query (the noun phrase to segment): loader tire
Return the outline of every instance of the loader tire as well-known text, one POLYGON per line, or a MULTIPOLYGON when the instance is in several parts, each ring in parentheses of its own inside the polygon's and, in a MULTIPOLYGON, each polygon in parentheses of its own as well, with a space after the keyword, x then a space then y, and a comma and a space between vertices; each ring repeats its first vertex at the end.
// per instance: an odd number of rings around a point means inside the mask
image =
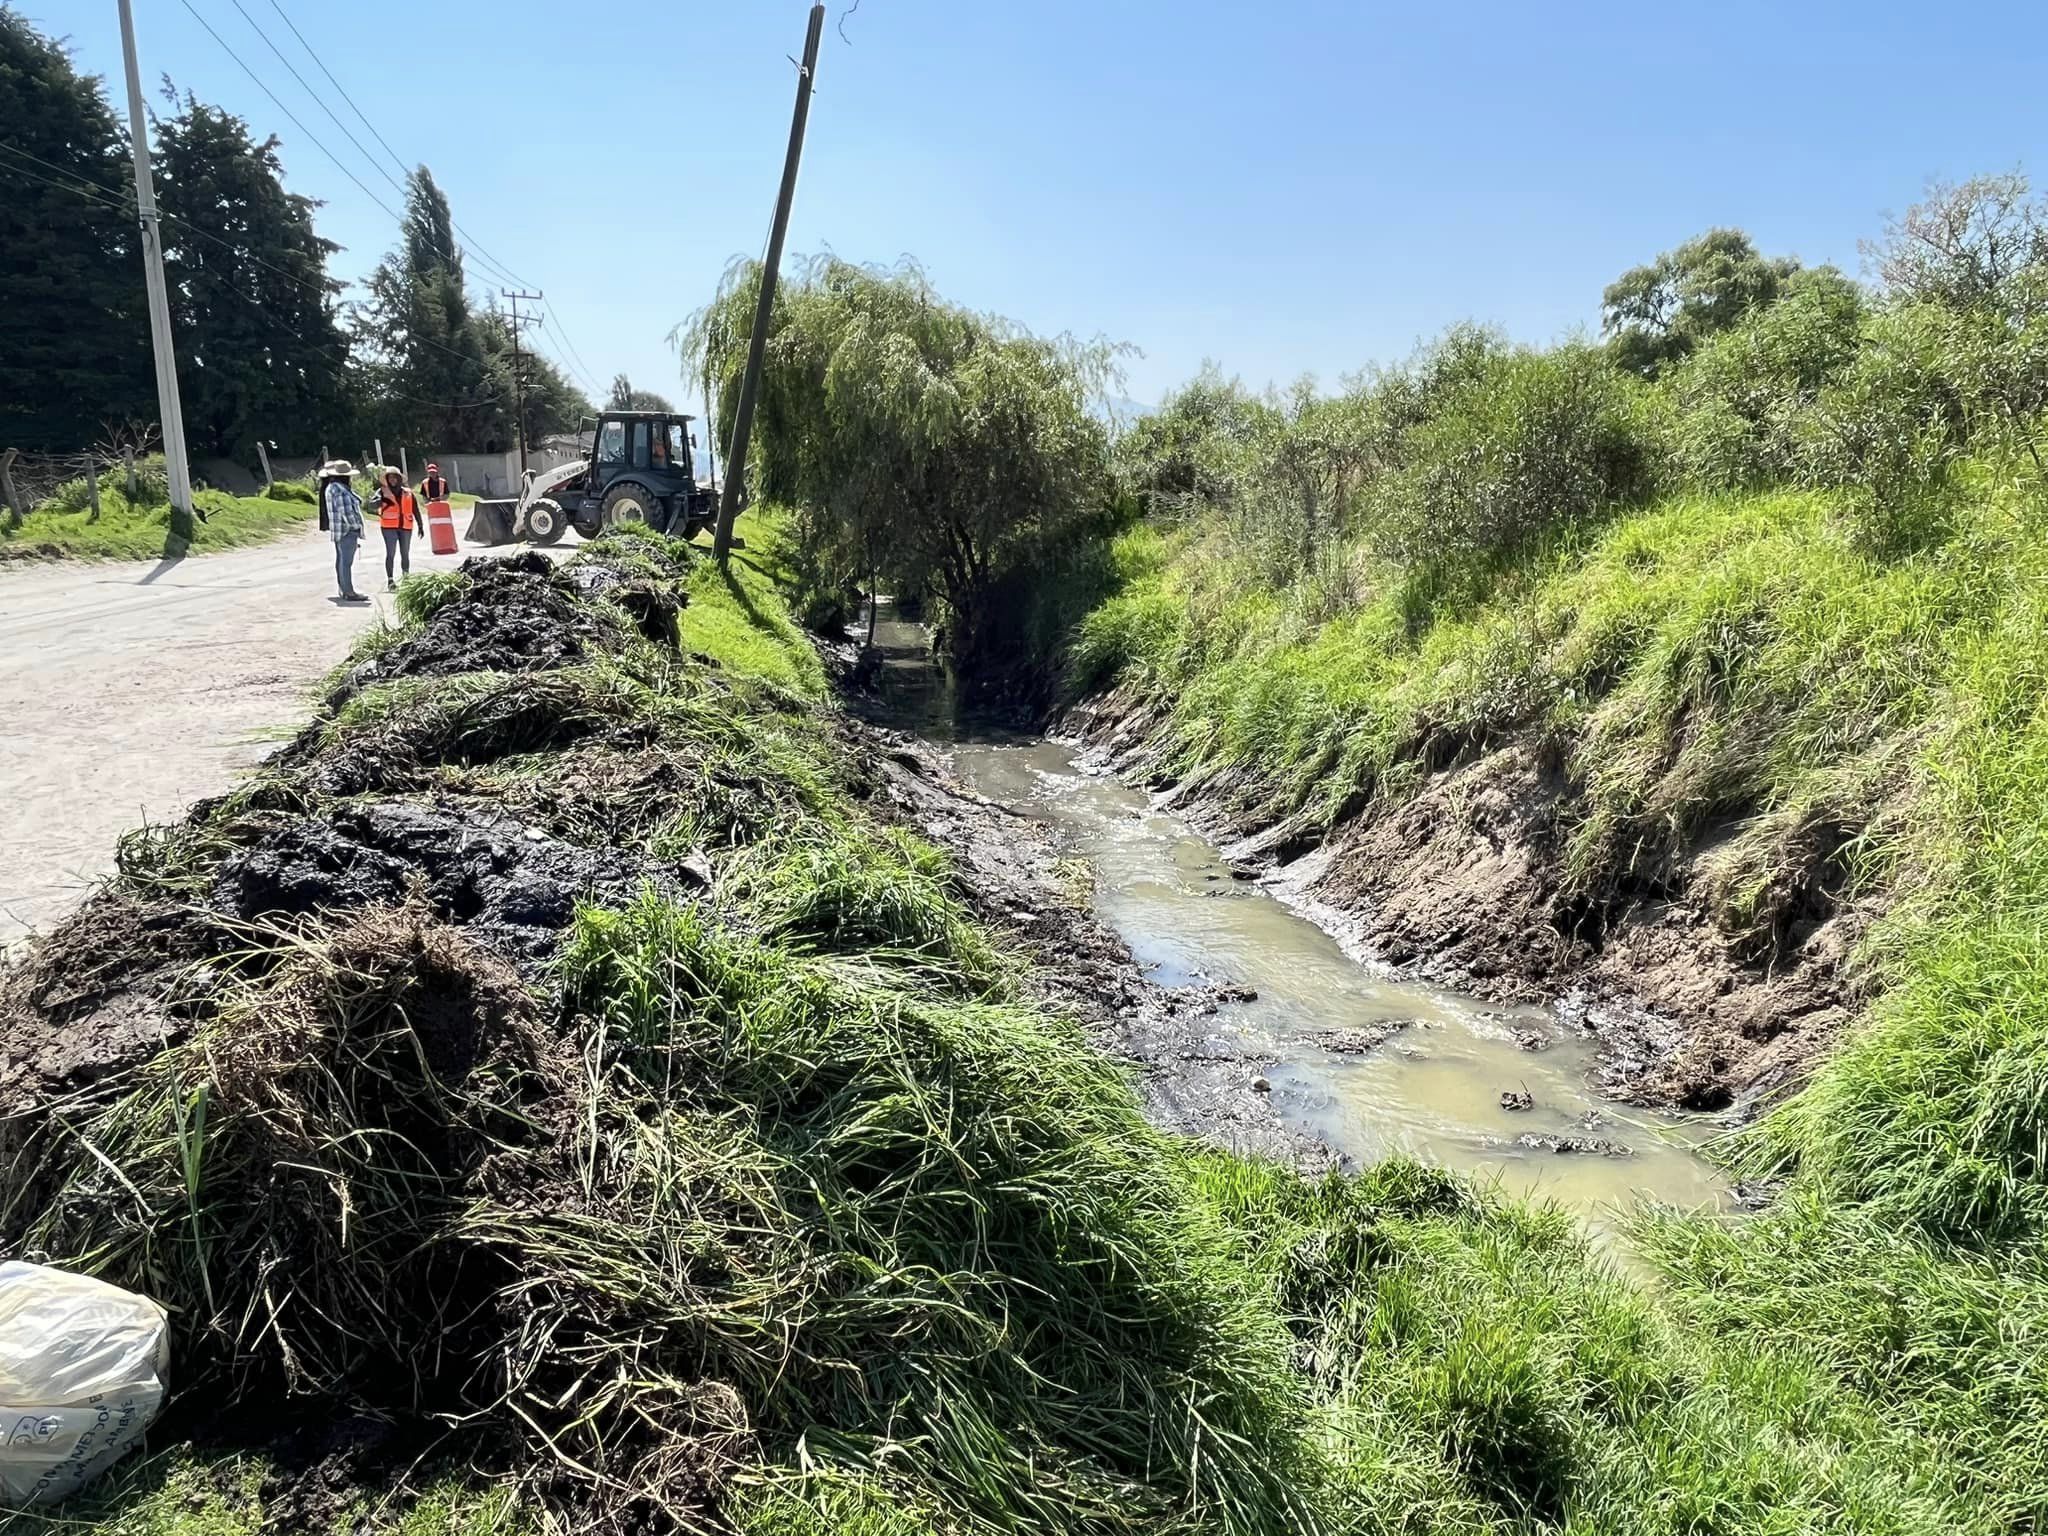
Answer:
POLYGON ((542 545, 556 544, 563 536, 567 521, 562 508, 553 499, 541 498, 530 504, 525 515, 526 531, 529 542, 542 545))
POLYGON ((665 531, 665 513, 660 500, 638 484, 622 483, 611 488, 603 502, 603 521, 607 528, 629 525, 643 525, 656 532, 665 531))

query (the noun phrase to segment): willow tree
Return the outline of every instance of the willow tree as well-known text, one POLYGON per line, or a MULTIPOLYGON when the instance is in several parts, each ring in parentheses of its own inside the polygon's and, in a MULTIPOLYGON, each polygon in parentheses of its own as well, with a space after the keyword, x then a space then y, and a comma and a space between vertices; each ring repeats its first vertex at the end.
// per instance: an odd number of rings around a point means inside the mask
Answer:
MULTIPOLYGON (((1093 538, 1109 498, 1108 435, 1087 404, 1112 376, 1115 348, 1033 336, 1007 321, 946 303, 915 264, 866 268, 828 257, 799 265, 778 291, 753 440, 750 489, 755 497, 796 509, 803 552, 817 581, 842 588, 879 583, 939 597, 946 610, 944 632, 952 659, 970 673, 987 673, 1019 650, 1018 610, 1032 581, 1056 569, 1075 542, 1093 538)), ((684 336, 720 403, 720 423, 731 422, 761 278, 758 263, 730 268, 715 300, 691 322, 684 336)))

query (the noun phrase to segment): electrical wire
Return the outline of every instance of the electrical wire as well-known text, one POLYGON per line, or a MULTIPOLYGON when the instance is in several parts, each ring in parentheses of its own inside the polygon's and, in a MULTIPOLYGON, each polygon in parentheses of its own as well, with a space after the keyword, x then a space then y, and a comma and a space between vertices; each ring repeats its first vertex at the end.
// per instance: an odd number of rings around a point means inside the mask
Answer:
POLYGON ((553 338, 564 350, 565 357, 569 359, 569 369, 581 380, 583 385, 594 392, 603 393, 601 388, 575 351, 566 334, 555 322, 551 309, 543 315, 543 330, 553 338))
POLYGON ((268 0, 272 8, 286 24, 305 51, 333 87, 381 146, 402 175, 409 175, 411 171, 383 137, 373 121, 362 112, 352 96, 327 67, 320 55, 310 44, 277 0, 268 0))
POLYGON ((226 42, 189 0, 179 1, 215 42, 243 71, 273 103, 359 190, 398 224, 403 225, 403 219, 344 164, 282 101, 267 84, 226 42))
MULTIPOLYGON (((406 187, 381 166, 321 96, 306 80, 272 40, 254 20, 239 0, 229 1, 291 75, 306 95, 315 101, 354 147, 400 195, 405 195, 406 187)), ((349 99, 344 90, 344 100, 349 99)))
MULTIPOLYGON (((319 54, 276 0, 268 1, 324 76, 373 135, 402 175, 411 175, 401 158, 355 102, 354 98, 327 68, 319 54)), ((244 19, 300 83, 364 156, 389 181, 390 177, 312 88, 284 58, 280 50, 238 0, 230 0, 244 19)), ((464 249, 497 281, 520 287, 536 287, 486 249, 451 216, 451 225, 460 237, 464 249)))
MULTIPOLYGON (((408 190, 395 180, 338 117, 324 99, 285 57, 281 50, 239 0, 230 0, 244 20, 292 75, 303 91, 316 101, 367 163, 403 194, 408 190)), ((405 168, 397 153, 356 104, 353 97, 334 76, 306 37, 276 0, 269 0, 272 7, 285 22, 298 42, 336 91, 365 125, 402 173, 405 168)), ((537 287, 487 250, 450 213, 450 224, 458 237, 457 244, 484 270, 484 274, 505 285, 520 287, 537 287)), ((388 206, 370 194, 362 182, 340 165, 339 159, 316 138, 313 142, 361 189, 395 218, 388 206)), ((252 78, 256 77, 204 20, 199 18, 209 33, 252 78)), ((310 137, 314 137, 279 101, 278 106, 310 137)), ((182 0, 188 10, 198 17, 189 0, 182 0)), ((566 344, 566 334, 564 330, 559 337, 566 344)), ((264 87, 275 103, 278 99, 264 87)), ((567 350, 574 352, 573 344, 567 344, 567 350)))
MULTIPOLYGON (((332 293, 185 220, 159 210, 159 217, 175 222, 189 230, 315 294, 330 297, 332 293)), ((16 167, 16 173, 54 189, 76 195, 114 212, 132 216, 135 210, 125 199, 117 200, 87 186, 73 186, 16 167)), ((502 392, 476 401, 458 402, 436 401, 389 389, 389 394, 413 403, 444 409, 469 409, 505 402, 502 392)), ((328 355, 344 366, 353 365, 354 354, 347 344, 307 342, 298 355, 328 355)), ((476 358, 426 337, 417 339, 466 363, 476 358)), ((268 309, 264 302, 231 286, 219 289, 258 309, 268 309)), ((0 141, 0 152, 17 154, 46 166, 50 163, 0 141)))
MULTIPOLYGON (((317 283, 281 267, 189 220, 158 207, 158 217, 308 291, 327 298, 335 297, 338 285, 317 283)), ((138 210, 125 194, 109 194, 88 184, 73 186, 17 168, 18 174, 57 189, 86 197, 113 211, 133 217, 138 210)), ((15 155, 45 166, 52 164, 0 139, 0 152, 15 155)))
MULTIPOLYGON (((297 70, 279 47, 249 13, 240 0, 229 0, 244 20, 291 75, 305 94, 313 99, 369 165, 402 196, 409 195, 407 186, 387 172, 328 104, 326 100, 297 70)), ((458 240, 459 245, 486 270, 486 274, 495 280, 519 283, 519 279, 477 247, 458 240)), ((357 113, 361 115, 345 88, 334 82, 336 89, 357 113)), ((310 47, 294 26, 294 33, 311 53, 310 47)), ((459 224, 455 224, 451 215, 451 224, 458 233, 465 233, 459 224)), ((379 137, 379 141, 390 152, 389 145, 379 137)), ((327 77, 332 83, 334 77, 329 73, 327 77)))

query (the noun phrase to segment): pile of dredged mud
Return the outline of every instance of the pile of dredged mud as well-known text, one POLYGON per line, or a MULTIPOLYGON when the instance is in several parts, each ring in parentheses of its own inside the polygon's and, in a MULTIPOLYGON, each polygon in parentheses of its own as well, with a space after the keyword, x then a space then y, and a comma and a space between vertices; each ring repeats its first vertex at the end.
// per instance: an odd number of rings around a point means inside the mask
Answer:
MULTIPOLYGON (((0 1256, 80 1265, 165 1302, 175 1326, 172 1433, 263 1446, 300 1472, 269 1499, 273 1524, 326 1528, 321 1488, 344 1500, 358 1485, 326 1463, 404 1465, 463 1416, 564 1381, 561 1352, 520 1346, 506 1291, 519 1276, 505 1244, 458 1228, 515 1211, 594 1212, 602 1203, 566 1167, 583 1069, 552 967, 581 904, 681 896, 709 878, 701 857, 655 855, 641 834, 705 793, 686 734, 664 730, 648 676, 692 668, 678 648, 679 572, 634 553, 560 568, 538 555, 470 562, 427 617, 331 680, 320 715, 237 791, 123 843, 117 876, 0 974, 0 1256)), ((666 1498, 698 1504, 746 1434, 741 1412, 714 1383, 678 1407, 659 1482, 666 1498)), ((775 785, 712 786, 730 803, 773 801, 775 785)), ((628 1530, 634 1498, 593 1503, 628 1530)), ((714 709, 721 684, 706 674, 686 684, 714 709)), ((480 1454, 516 1459, 521 1448, 493 1433, 480 1454)), ((564 1317, 526 1297, 532 1317, 564 1317)))
POLYGON ((264 1454, 271 1529, 330 1529, 365 1488, 388 1489, 424 1463, 514 1480, 574 1527, 600 1534, 716 1529, 735 1473, 824 1451, 928 1477, 962 1510, 997 1495, 1093 1513, 1204 1497, 1205 1479, 1286 1477, 1251 1423, 1224 1431, 1252 1449, 1235 1468, 1204 1439, 1234 1360, 1214 1349, 1214 1298, 1179 1263, 1165 1168, 1118 1072, 1067 1025, 1021 1009, 1035 996, 1100 1022, 1135 1018, 1156 991, 1070 896, 1056 922, 1049 856, 1012 857, 1006 814, 945 783, 929 751, 741 678, 678 644, 690 554, 637 540, 602 545, 561 567, 535 555, 470 562, 330 683, 315 719, 238 790, 125 843, 117 876, 0 975, 0 1255, 81 1268, 160 1300, 174 1319, 174 1399, 159 1436, 264 1454), (938 955, 874 953, 863 938, 810 962, 751 932, 745 888, 829 824, 843 845, 887 847, 891 824, 920 826, 962 854, 947 899, 1010 937, 1000 987, 938 955), (943 1436, 895 1445, 896 1425, 922 1414, 994 1440, 1002 1462, 947 1456, 943 1436))

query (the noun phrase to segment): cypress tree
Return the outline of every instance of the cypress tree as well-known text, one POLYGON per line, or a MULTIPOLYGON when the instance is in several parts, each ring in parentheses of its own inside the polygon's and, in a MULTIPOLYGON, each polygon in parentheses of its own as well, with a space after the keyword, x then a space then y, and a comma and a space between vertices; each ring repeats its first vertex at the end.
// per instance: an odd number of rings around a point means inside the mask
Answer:
POLYGON ((93 443, 105 424, 156 417, 138 233, 132 214, 132 188, 123 134, 98 77, 78 74, 65 47, 39 33, 10 8, 0 7, 0 123, 7 124, 6 149, 0 151, 0 445, 32 452, 75 452, 93 443))
POLYGON ((326 260, 338 247, 314 233, 312 200, 285 191, 275 137, 257 142, 243 119, 186 95, 179 115, 159 122, 155 149, 160 201, 180 221, 166 224, 166 244, 188 435, 194 451, 248 460, 257 435, 292 451, 308 451, 337 436, 346 344, 336 322, 333 297, 341 287, 327 276, 326 260))

